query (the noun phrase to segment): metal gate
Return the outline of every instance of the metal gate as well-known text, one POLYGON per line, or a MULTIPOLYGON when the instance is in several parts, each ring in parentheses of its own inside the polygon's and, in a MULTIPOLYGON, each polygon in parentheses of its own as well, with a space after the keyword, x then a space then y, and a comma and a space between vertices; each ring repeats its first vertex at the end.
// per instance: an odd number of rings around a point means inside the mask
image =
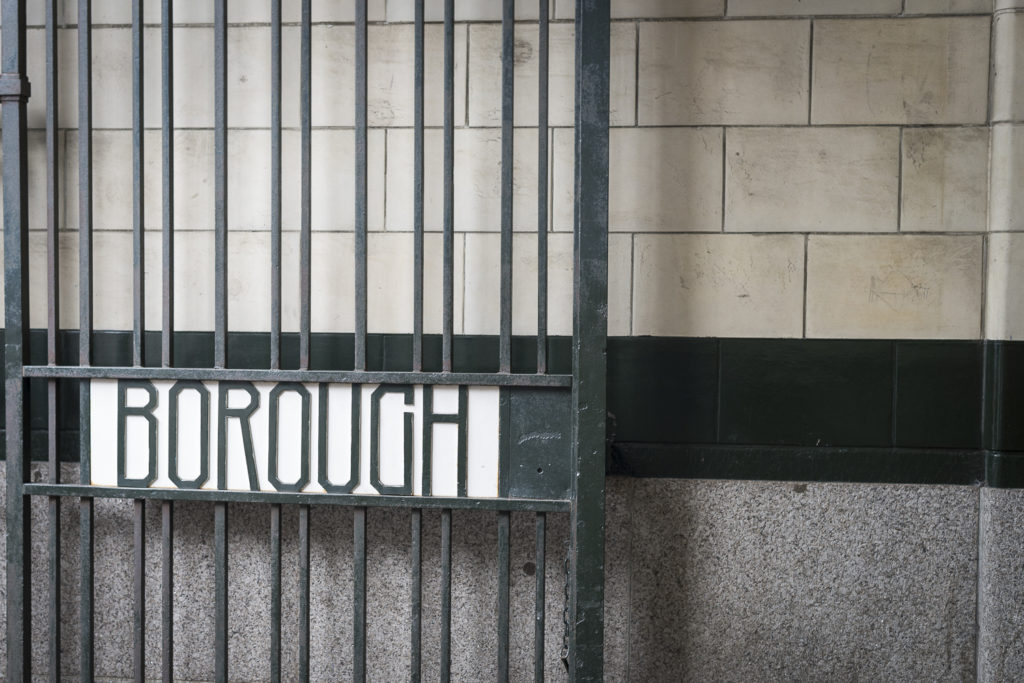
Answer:
POLYGON ((514 0, 502 0, 500 326, 492 370, 460 370, 454 322, 454 0, 445 0, 443 32, 443 322, 439 341, 424 333, 424 0, 415 1, 414 226, 414 307, 409 355, 396 370, 368 354, 367 304, 367 0, 355 0, 355 183, 354 334, 341 341, 346 359, 336 366, 319 362, 311 349, 311 0, 301 0, 300 36, 301 194, 299 325, 296 369, 282 341, 282 0, 271 0, 271 232, 269 356, 258 369, 233 362, 228 352, 228 129, 228 0, 214 0, 215 247, 213 361, 207 368, 175 365, 173 2, 163 0, 160 17, 143 16, 144 0, 134 0, 131 32, 133 97, 133 305, 130 363, 104 364, 94 354, 92 89, 91 0, 78 0, 77 63, 78 169, 79 334, 59 330, 58 165, 58 1, 45 0, 45 83, 32 86, 46 95, 46 289, 30 293, 47 301, 46 364, 29 363, 28 156, 27 152, 26 0, 2 0, 2 100, 5 277, 6 523, 8 680, 29 680, 33 648, 47 648, 50 680, 59 678, 62 650, 80 647, 82 680, 94 678, 94 499, 127 498, 134 502, 134 679, 144 677, 146 609, 160 611, 162 680, 172 680, 175 647, 172 591, 176 501, 208 501, 214 503, 215 628, 214 656, 216 680, 228 680, 228 502, 259 502, 270 506, 271 646, 266 655, 267 679, 281 680, 281 506, 296 505, 299 517, 299 679, 309 679, 310 653, 310 533, 314 506, 341 505, 353 508, 352 665, 355 680, 367 678, 367 516, 382 507, 407 508, 411 517, 409 642, 412 679, 420 680, 423 509, 439 509, 441 553, 440 678, 449 680, 452 645, 452 510, 491 511, 497 526, 497 671, 500 680, 509 678, 510 515, 514 510, 536 513, 535 679, 543 679, 544 652, 546 512, 570 515, 567 587, 567 658, 571 680, 602 679, 609 64, 609 0, 576 0, 573 303, 571 374, 549 373, 547 321, 548 143, 548 0, 539 0, 538 235, 538 332, 534 338, 536 369, 517 370, 512 349, 528 342, 512 335, 514 0), (162 297, 159 362, 147 363, 145 317, 143 22, 159 23, 161 63, 162 297), (61 505, 79 505, 81 574, 79 643, 61 643, 61 505), (466 441, 475 419, 469 407, 477 394, 494 396, 498 423, 495 490, 470 491, 468 466, 477 456, 466 441), (49 557, 47 606, 31 605, 30 497, 46 498, 49 557), (161 501, 162 582, 159 601, 145 592, 145 500, 161 501), (346 396, 350 414, 348 482, 333 481, 328 471, 328 422, 340 413, 331 396, 346 396), (69 402, 79 409, 80 482, 60 481, 58 410, 69 402), (30 482, 29 388, 45 392, 47 481, 30 482), (199 474, 186 478, 177 459, 181 401, 200 407, 199 474), (301 408, 299 444, 281 442, 277 422, 289 395, 301 408), (251 418, 257 409, 269 412, 266 460, 256 461, 251 418), (435 495, 430 464, 446 457, 453 463, 453 486, 435 495), (449 453, 431 452, 435 424, 455 425, 458 437, 449 453), (48 610, 50 641, 33 643, 29 629, 33 607, 48 610), (385 482, 382 440, 397 434, 397 477, 385 482), (77 362, 61 364, 60 343, 77 335, 77 362), (301 458, 296 480, 282 480, 281 462, 301 458), (241 451, 245 468, 228 464, 228 440, 241 451), (386 404, 399 407, 393 425, 382 429, 386 404), (450 406, 444 413, 431 402, 447 390, 450 406), (414 449, 414 412, 422 423, 418 449, 414 449))

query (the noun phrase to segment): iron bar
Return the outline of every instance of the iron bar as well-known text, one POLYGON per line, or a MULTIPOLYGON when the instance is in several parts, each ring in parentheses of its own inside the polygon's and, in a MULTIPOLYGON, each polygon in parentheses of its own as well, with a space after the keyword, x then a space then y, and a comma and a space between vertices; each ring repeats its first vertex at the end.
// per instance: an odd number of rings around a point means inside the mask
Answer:
POLYGON ((354 532, 353 559, 353 680, 358 682, 366 680, 366 507, 357 507, 353 509, 354 532))
POLYGON ((169 683, 174 679, 173 660, 173 500, 163 500, 161 504, 162 558, 161 591, 161 676, 163 683, 169 683))
POLYGON ((415 507, 411 512, 411 536, 410 559, 412 580, 411 581, 411 639, 410 662, 411 680, 415 683, 419 683, 422 675, 422 657, 421 653, 422 645, 422 511, 415 507))
POLYGON ((144 185, 144 88, 143 76, 144 60, 143 25, 143 0, 132 0, 132 79, 133 87, 132 124, 133 159, 133 364, 141 367, 144 363, 145 299, 145 246, 144 213, 145 198, 144 185))
POLYGON ((308 505, 299 506, 299 641, 298 645, 299 667, 299 680, 305 682, 310 681, 310 581, 311 577, 310 566, 310 519, 311 511, 308 505))
POLYGON ((271 592, 271 640, 270 663, 270 678, 272 682, 279 683, 281 679, 281 520, 282 506, 278 504, 272 504, 270 510, 271 592))
POLYGON ((539 0, 538 71, 538 219, 538 246, 537 250, 538 266, 537 366, 537 372, 543 374, 547 372, 548 264, 548 161, 549 111, 549 0, 539 0))
POLYGON ((569 665, 570 680, 599 680, 603 679, 604 496, 606 417, 606 395, 608 172, 610 0, 576 0, 575 47, 576 51, 574 221, 573 412, 574 418, 572 452, 573 481, 572 494, 574 502, 571 519, 569 665))
POLYGON ((282 503, 306 505, 338 505, 356 507, 397 507, 429 509, 506 510, 524 510, 554 512, 567 512, 570 506, 568 499, 487 498, 406 496, 349 494, 294 493, 200 489, 144 488, 91 486, 64 484, 25 483, 25 495, 64 496, 89 496, 98 498, 176 500, 245 503, 282 503))
POLYGON ((536 516, 535 582, 534 652, 534 678, 536 683, 542 683, 544 679, 545 649, 545 620, 546 540, 546 513, 538 512, 536 516))
POLYGON ((215 576, 215 678, 219 681, 228 681, 228 513, 227 502, 217 502, 214 509, 214 554, 215 576))
POLYGON ((413 239, 414 265, 413 282, 414 283, 412 368, 414 372, 422 371, 423 350, 424 222, 424 85, 425 77, 424 54, 424 0, 415 0, 414 19, 414 156, 413 239))
POLYGON ((468 373, 377 371, 290 370, 199 368, 152 368, 80 366, 25 366, 22 373, 23 377, 34 377, 76 379, 188 379, 206 381, 279 381, 359 383, 370 384, 420 384, 510 386, 564 388, 572 387, 572 375, 555 375, 468 373))
POLYGON ((502 131, 501 140, 500 291, 499 354, 499 370, 505 374, 511 371, 512 284, 513 192, 514 85, 515 41, 515 0, 503 0, 501 78, 502 105, 501 110, 502 131))
POLYGON ((282 78, 282 35, 281 0, 271 0, 271 235, 271 255, 270 368, 280 369, 282 317, 281 309, 282 283, 281 279, 282 197, 282 104, 281 96, 282 78))
POLYGON ((228 287, 228 205, 227 106, 228 102, 227 83, 227 0, 215 0, 214 53, 214 119, 215 196, 215 283, 214 306, 215 310, 214 365, 219 368, 227 367, 228 287))
POLYGON ((299 366, 303 371, 310 367, 311 308, 311 196, 312 179, 311 166, 311 83, 312 73, 311 46, 312 42, 311 29, 311 0, 302 0, 300 101, 301 119, 301 219, 300 252, 300 337, 299 366))
POLYGON ((440 646, 440 678, 442 683, 446 683, 451 680, 451 615, 452 601, 451 594, 452 572, 452 547, 451 543, 452 523, 452 511, 449 507, 441 510, 441 623, 440 646))
POLYGON ((134 604, 133 615, 134 619, 133 636, 134 681, 141 683, 145 680, 145 554, 145 499, 135 499, 134 504, 134 531, 133 535, 134 551, 133 594, 134 604))
POLYGON ((443 105, 443 226, 442 339, 442 371, 451 373, 454 320, 454 0, 445 0, 444 10, 443 105))
POLYGON ((355 333, 354 366, 356 370, 364 370, 366 365, 367 303, 367 55, 367 0, 355 0, 355 48, 356 56, 355 95, 355 268, 355 333))
POLYGON ((509 642, 510 620, 509 591, 510 569, 510 512, 501 510, 497 515, 498 555, 497 559, 498 567, 497 603, 497 638, 498 642, 497 659, 498 681, 509 681, 509 642))
MULTIPOLYGON (((78 54, 79 218, 79 364, 86 367, 91 364, 91 352, 93 292, 92 249, 93 238, 92 211, 92 90, 91 67, 91 0, 78 0, 78 54)), ((82 496, 80 503, 80 674, 83 680, 92 682, 94 675, 93 633, 94 625, 93 602, 94 579, 93 564, 94 539, 92 498, 82 496)), ((83 381, 80 385, 80 454, 90 453, 89 424, 90 384, 83 381)), ((82 484, 90 484, 91 477, 88 457, 83 457, 79 467, 82 484)))
MULTIPOLYGON (((57 0, 49 0, 46 4, 46 103, 47 197, 47 363, 53 365, 57 363, 59 319, 59 182, 60 178, 58 144, 58 77, 57 0)), ((51 681, 58 681, 62 672, 61 657, 61 498, 54 496, 48 499, 49 557, 48 663, 51 681)), ((57 419, 58 401, 57 382, 50 379, 47 384, 48 483, 60 484, 59 441, 57 419)))
POLYGON ((174 127, 173 104, 173 0, 162 0, 161 13, 161 97, 162 181, 162 300, 161 363, 162 367, 171 367, 173 363, 174 297, 174 127))

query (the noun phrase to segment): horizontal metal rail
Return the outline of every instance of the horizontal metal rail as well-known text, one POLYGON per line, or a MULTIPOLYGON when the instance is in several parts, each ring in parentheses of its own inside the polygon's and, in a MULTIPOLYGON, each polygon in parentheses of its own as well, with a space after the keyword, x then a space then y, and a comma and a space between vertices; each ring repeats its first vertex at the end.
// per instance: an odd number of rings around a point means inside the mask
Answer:
POLYGON ((366 507, 395 507, 417 509, 447 509, 509 511, 568 512, 571 505, 570 500, 510 498, 419 497, 376 495, 237 491, 189 489, 109 487, 69 484, 38 484, 24 484, 24 494, 30 495, 93 498, 172 500, 244 503, 269 503, 366 507))
POLYGON ((545 388, 571 388, 572 375, 535 374, 424 372, 346 370, 280 370, 258 369, 134 367, 60 366, 24 366, 22 376, 30 378, 75 379, 120 379, 281 382, 376 384, 423 384, 489 386, 515 386, 545 388))

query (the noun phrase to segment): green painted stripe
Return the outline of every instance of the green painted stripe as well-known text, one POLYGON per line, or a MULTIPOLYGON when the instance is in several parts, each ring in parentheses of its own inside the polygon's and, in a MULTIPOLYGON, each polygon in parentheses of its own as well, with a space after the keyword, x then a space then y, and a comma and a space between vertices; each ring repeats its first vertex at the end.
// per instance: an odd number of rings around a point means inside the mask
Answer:
MULTIPOLYGON (((1024 343, 1003 341, 724 339, 622 337, 608 339, 608 392, 609 434, 615 445, 610 471, 648 476, 966 484, 984 482, 995 486, 1024 487, 1024 421, 1015 418, 1024 413, 1024 343)), ((456 372, 495 372, 498 368, 499 339, 488 336, 456 337, 453 356, 456 372)), ((366 364, 373 370, 411 370, 412 335, 369 335, 366 364)), ((312 336, 313 369, 351 370, 353 339, 351 334, 321 334, 312 336)), ((72 381, 60 380, 59 422, 61 459, 77 461, 78 394, 72 381)), ((269 359, 269 334, 235 332, 227 338, 233 368, 267 368, 269 359)), ((207 367, 213 362, 213 334, 201 332, 175 333, 175 365, 207 367)), ((131 333, 101 331, 93 336, 96 365, 120 365, 131 361, 131 333)), ((46 397, 39 381, 31 380, 29 428, 34 459, 46 458, 46 397)), ((513 371, 532 372, 537 368, 534 338, 513 338, 513 371)), ((569 338, 549 339, 549 372, 571 373, 569 338)), ((424 337, 424 370, 441 369, 441 338, 424 337)), ((283 335, 282 367, 293 368, 298 365, 298 335, 283 335)), ((62 363, 76 363, 77 332, 61 333, 62 363)), ((30 363, 45 362, 45 331, 31 331, 30 363)), ((159 333, 150 333, 148 365, 159 365, 159 333)))

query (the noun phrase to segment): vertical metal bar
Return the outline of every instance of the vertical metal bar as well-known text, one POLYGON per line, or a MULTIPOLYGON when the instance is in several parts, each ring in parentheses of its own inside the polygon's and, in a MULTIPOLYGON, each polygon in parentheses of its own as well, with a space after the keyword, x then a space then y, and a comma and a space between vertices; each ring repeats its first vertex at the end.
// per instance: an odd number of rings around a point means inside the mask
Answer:
POLYGON ((218 368, 227 367, 227 340, 228 306, 227 278, 228 272, 228 209, 227 108, 227 0, 215 0, 214 57, 215 85, 214 91, 215 135, 214 145, 215 163, 215 316, 214 366, 218 368))
POLYGON ((144 175, 144 123, 143 114, 144 100, 143 77, 144 58, 143 47, 143 0, 134 0, 132 4, 132 72, 133 90, 132 123, 133 152, 133 364, 140 367, 144 362, 145 296, 144 175))
POLYGON ((418 683, 421 679, 422 658, 421 654, 422 640, 422 511, 418 508, 413 508, 411 512, 411 538, 410 559, 412 579, 411 596, 411 652, 410 663, 411 679, 414 683, 418 683))
POLYGON ((569 667, 571 680, 600 680, 603 675, 604 513, 604 476, 606 421, 607 260, 608 194, 609 51, 610 19, 609 0, 576 0, 575 171, 573 369, 573 480, 571 517, 569 667))
POLYGON ((544 679, 545 649, 545 620, 546 540, 546 513, 538 512, 536 518, 535 583, 534 655, 534 678, 536 683, 542 683, 544 679))
POLYGON ((7 641, 8 680, 30 679, 31 673, 31 533, 29 499, 22 491, 29 474, 29 454, 26 429, 28 386, 21 376, 28 349, 28 200, 26 104, 28 97, 25 78, 25 0, 4 0, 2 4, 2 52, 0 56, 4 78, 17 79, 23 85, 21 94, 3 95, 0 113, 4 133, 2 140, 4 163, 2 167, 4 194, 3 206, 5 263, 5 356, 6 477, 7 641))
MULTIPOLYGON (((215 313, 214 358, 215 367, 222 368, 227 366, 227 334, 228 312, 227 287, 228 252, 227 193, 227 0, 215 0, 214 53, 215 86, 214 90, 215 132, 215 313)), ((217 680, 226 681, 228 677, 228 553, 227 541, 228 512, 226 503, 220 501, 214 505, 215 603, 215 672, 217 680)))
POLYGON ((271 306, 270 339, 270 369, 280 369, 281 323, 281 241, 282 219, 282 122, 281 79, 282 49, 281 0, 271 0, 271 306))
MULTIPOLYGON (((93 241, 92 208, 92 93, 91 70, 91 0, 78 0, 78 54, 79 196, 79 365, 86 366, 91 365, 91 349, 93 293, 92 250, 93 241)), ((93 502, 91 498, 82 498, 80 502, 80 677, 89 682, 94 676, 93 633, 94 626, 93 603, 94 594, 93 549, 93 502)), ((90 383, 84 380, 80 384, 80 475, 83 484, 91 484, 89 428, 90 383)))
POLYGON ((356 507, 353 511, 354 526, 353 607, 353 680, 359 682, 366 680, 366 507, 356 507))
POLYGON ((271 521, 270 528, 271 560, 271 641, 270 664, 270 680, 274 683, 279 683, 281 679, 281 516, 282 510, 281 505, 275 504, 270 507, 271 521))
POLYGON ((134 583, 133 587, 134 607, 133 649, 134 661, 134 680, 138 683, 142 683, 145 679, 145 500, 137 498, 134 502, 134 583))
MULTIPOLYGON (((59 216, 58 212, 59 182, 58 127, 58 79, 57 0, 49 0, 46 4, 46 123, 47 173, 47 363, 53 365, 57 364, 59 316, 59 216)), ((61 674, 61 531, 60 521, 61 501, 60 496, 51 496, 48 501, 49 551, 49 612, 48 616, 49 636, 49 668, 51 681, 58 681, 61 674)), ((57 413, 58 407, 57 382, 50 379, 47 383, 47 414, 49 481, 54 484, 60 483, 59 443, 57 413)))
POLYGON ((162 147, 162 297, 161 366, 170 367, 173 363, 174 297, 174 128, 173 103, 173 0, 162 0, 161 21, 162 147))
MULTIPOLYGON (((310 365, 311 305, 311 0, 302 0, 300 106, 301 112, 301 197, 300 276, 300 369, 308 369, 310 365)), ((365 174, 363 186, 365 191, 365 174)))
MULTIPOLYGON (((414 273, 413 350, 412 369, 417 372, 422 370, 423 342, 424 216, 424 83, 425 79, 424 54, 424 0, 415 0, 414 19, 414 190, 413 206, 414 240, 414 273)), ((419 675, 414 667, 414 675, 419 675)))
POLYGON ((215 574, 215 677, 217 681, 228 681, 228 562, 227 544, 228 528, 228 512, 226 503, 216 503, 214 513, 214 552, 215 574))
MULTIPOLYGON (((174 295, 174 128, 173 105, 173 0, 161 0, 161 66, 162 208, 162 289, 161 366, 166 367, 173 365, 174 295)), ((173 502, 168 500, 161 503, 162 538, 161 615, 161 678, 164 683, 170 683, 173 679, 173 502)))
POLYGON ((497 588, 498 646, 497 659, 498 681, 509 681, 509 631, 510 627, 509 590, 510 566, 510 511, 498 511, 497 516, 498 550, 498 584, 497 588))
POLYGON ((299 680, 305 682, 310 681, 310 581, 311 577, 310 566, 310 506, 304 505, 299 507, 299 571, 300 575, 299 602, 299 680))
POLYGON ((174 679, 173 664, 173 501, 162 501, 161 507, 162 517, 162 565, 161 588, 162 653, 161 658, 161 676, 163 683, 169 683, 174 679))
POLYGON ((537 340, 537 372, 543 374, 547 372, 548 263, 548 162, 549 110, 548 100, 549 94, 549 0, 539 0, 538 108, 538 297, 537 340))
POLYGON ((442 683, 446 683, 451 680, 451 610, 452 548, 451 544, 452 522, 452 511, 444 508, 441 513, 441 624, 440 647, 440 676, 442 683))
POLYGON ((514 34, 515 0, 503 0, 502 37, 502 75, 501 79, 502 101, 501 172, 500 289, 499 372, 509 373, 511 368, 512 275, 513 187, 514 86, 515 39, 514 34))
MULTIPOLYGON (((270 369, 281 369, 281 342, 282 320, 281 294, 282 286, 281 260, 282 218, 282 30, 281 0, 271 0, 271 310, 270 369)), ((281 530, 282 508, 280 504, 273 504, 270 510, 271 608, 270 679, 273 683, 279 683, 281 679, 281 626, 282 612, 281 563, 281 530)))
POLYGON ((452 349, 454 322, 454 0, 445 0, 444 10, 443 87, 444 92, 443 121, 443 243, 442 348, 442 369, 446 372, 452 371, 452 349))
MULTIPOLYGON (((132 65, 133 99, 132 113, 133 123, 133 333, 133 364, 140 367, 144 362, 145 301, 144 170, 144 98, 143 75, 144 60, 143 43, 143 0, 134 0, 132 7, 132 65)), ((134 500, 134 568, 133 613, 134 617, 133 634, 134 680, 139 683, 145 679, 145 500, 134 500)))
POLYGON ((367 300, 367 0, 355 0, 355 41, 356 63, 355 100, 355 132, 356 176, 355 211, 355 353, 354 366, 356 370, 364 370, 366 366, 367 300))

